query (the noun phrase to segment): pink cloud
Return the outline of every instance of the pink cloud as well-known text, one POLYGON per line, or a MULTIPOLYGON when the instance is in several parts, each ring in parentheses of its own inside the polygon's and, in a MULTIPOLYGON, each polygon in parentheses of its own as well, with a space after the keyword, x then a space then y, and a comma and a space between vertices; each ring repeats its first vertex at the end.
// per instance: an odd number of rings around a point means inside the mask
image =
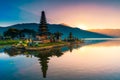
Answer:
POLYGON ((37 21, 40 17, 40 13, 43 9, 44 11, 45 9, 48 20, 49 23, 64 23, 72 26, 76 26, 80 24, 84 24, 88 26, 88 28, 120 28, 120 23, 119 25, 120 18, 119 13, 120 15, 120 11, 119 9, 120 7, 117 7, 117 8, 113 6, 109 5, 96 4, 94 3, 95 4, 89 3, 91 4, 87 3, 73 5, 69 4, 70 5, 63 5, 61 6, 59 5, 55 7, 53 4, 53 6, 49 6, 45 5, 40 6, 39 3, 33 3, 25 6, 20 7, 21 10, 22 8, 22 10, 34 15, 35 17, 36 15, 37 21))

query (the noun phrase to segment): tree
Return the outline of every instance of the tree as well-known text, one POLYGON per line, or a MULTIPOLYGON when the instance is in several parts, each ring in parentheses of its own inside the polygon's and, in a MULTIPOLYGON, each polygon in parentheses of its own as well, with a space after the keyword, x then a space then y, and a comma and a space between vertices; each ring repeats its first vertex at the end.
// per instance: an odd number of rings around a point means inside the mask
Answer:
POLYGON ((55 32, 54 34, 56 38, 56 40, 60 40, 60 38, 63 34, 60 32, 55 32))
POLYGON ((69 39, 73 39, 73 36, 71 31, 69 34, 69 39))
POLYGON ((20 33, 21 37, 25 37, 25 34, 29 35, 29 38, 31 38, 31 37, 36 35, 36 32, 34 30, 28 29, 24 29, 20 31, 20 33))
POLYGON ((50 42, 55 42, 55 35, 54 34, 50 34, 50 42))
POLYGON ((29 35, 29 38, 31 38, 31 36, 35 36, 36 32, 34 30, 26 29, 20 30, 13 28, 9 28, 5 33, 4 31, 4 36, 7 37, 11 37, 13 39, 17 37, 17 38, 24 37, 25 37, 25 34, 29 35))
POLYGON ((13 28, 9 28, 5 33, 4 31, 4 36, 7 37, 8 36, 12 38, 12 39, 19 36, 20 32, 20 30, 13 28))
POLYGON ((68 37, 68 41, 74 41, 74 38, 72 32, 70 32, 68 37))

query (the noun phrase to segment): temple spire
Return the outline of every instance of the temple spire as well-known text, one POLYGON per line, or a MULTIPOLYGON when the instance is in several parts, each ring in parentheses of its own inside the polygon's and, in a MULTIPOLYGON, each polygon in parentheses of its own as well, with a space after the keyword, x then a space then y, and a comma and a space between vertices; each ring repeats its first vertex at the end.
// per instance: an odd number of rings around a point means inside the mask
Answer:
POLYGON ((43 10, 41 13, 41 17, 40 21, 39 30, 40 35, 47 35, 48 34, 48 30, 46 18, 45 13, 43 10))
POLYGON ((42 24, 46 25, 47 24, 46 19, 45 12, 43 10, 41 14, 41 19, 40 24, 41 24, 44 25, 42 24))

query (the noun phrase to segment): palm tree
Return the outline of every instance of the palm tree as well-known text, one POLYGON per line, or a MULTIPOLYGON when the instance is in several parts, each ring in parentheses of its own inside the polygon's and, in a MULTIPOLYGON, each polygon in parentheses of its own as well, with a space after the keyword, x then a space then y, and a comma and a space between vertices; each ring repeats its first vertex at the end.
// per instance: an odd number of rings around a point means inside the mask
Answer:
POLYGON ((61 37, 63 34, 60 32, 55 32, 54 34, 57 41, 59 41, 61 37))
POLYGON ((55 42, 55 35, 54 34, 50 34, 50 42, 55 42))

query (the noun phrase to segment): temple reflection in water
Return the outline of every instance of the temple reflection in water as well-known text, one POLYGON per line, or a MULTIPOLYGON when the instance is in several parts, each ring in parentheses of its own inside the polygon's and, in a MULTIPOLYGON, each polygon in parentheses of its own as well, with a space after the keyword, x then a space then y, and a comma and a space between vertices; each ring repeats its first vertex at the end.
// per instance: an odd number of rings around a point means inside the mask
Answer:
POLYGON ((31 57, 32 59, 32 55, 33 56, 37 57, 39 62, 41 66, 41 69, 43 74, 43 78, 46 78, 48 67, 49 59, 50 61, 49 57, 55 56, 59 57, 63 55, 62 51, 61 53, 61 48, 55 48, 51 49, 42 51, 28 51, 20 50, 10 49, 6 49, 5 52, 6 53, 10 56, 13 57, 19 55, 26 55, 26 57, 31 57))
POLYGON ((48 68, 48 64, 51 56, 52 58, 54 56, 61 57, 63 55, 64 51, 66 51, 70 50, 71 53, 73 49, 73 48, 77 48, 80 46, 78 45, 69 44, 71 45, 64 47, 54 48, 42 51, 27 51, 23 50, 11 49, 6 49, 3 51, 11 57, 13 57, 19 55, 26 55, 24 56, 32 58, 32 56, 37 57, 40 65, 41 66, 41 70, 43 75, 43 78, 46 78, 48 68))

